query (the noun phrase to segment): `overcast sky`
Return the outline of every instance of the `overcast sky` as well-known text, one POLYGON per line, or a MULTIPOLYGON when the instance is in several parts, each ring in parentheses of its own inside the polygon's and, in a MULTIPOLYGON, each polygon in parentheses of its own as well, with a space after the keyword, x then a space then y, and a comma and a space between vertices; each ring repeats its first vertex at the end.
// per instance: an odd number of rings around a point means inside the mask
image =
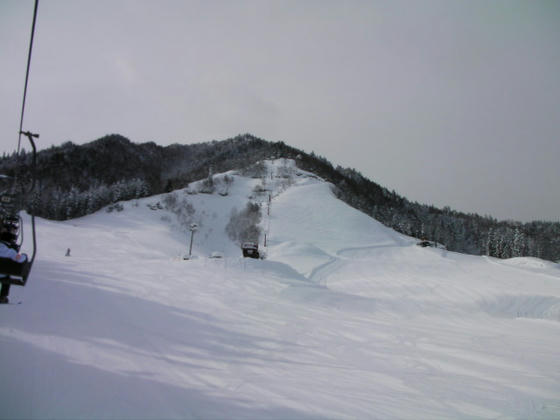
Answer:
MULTIPOLYGON (((514 220, 560 220, 560 1, 305 1, 202 1, 40 0, 24 128, 40 133, 40 149, 69 140, 80 144, 117 132, 136 142, 154 141, 162 145, 220 140, 246 132, 324 156, 336 165, 354 167, 372 180, 415 201, 514 220)), ((0 0, 0 151, 15 151, 34 0, 0 0)))

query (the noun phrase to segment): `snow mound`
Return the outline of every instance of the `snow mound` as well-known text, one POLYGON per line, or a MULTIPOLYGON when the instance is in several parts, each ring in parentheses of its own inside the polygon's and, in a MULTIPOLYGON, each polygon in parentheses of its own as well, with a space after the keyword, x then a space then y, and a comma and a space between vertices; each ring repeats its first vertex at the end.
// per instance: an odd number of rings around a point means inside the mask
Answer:
POLYGON ((271 259, 289 264, 293 267, 300 273, 305 276, 309 276, 313 270, 315 268, 331 260, 331 256, 316 246, 310 243, 301 243, 293 241, 286 241, 270 247, 267 256, 270 260, 271 259))
POLYGON ((560 264, 548 261, 533 257, 517 257, 504 260, 502 260, 502 264, 521 268, 533 269, 560 270, 560 264))
POLYGON ((552 296, 538 296, 516 295, 503 295, 481 303, 481 308, 493 316, 511 318, 527 318, 544 319, 560 321, 560 298, 552 296))

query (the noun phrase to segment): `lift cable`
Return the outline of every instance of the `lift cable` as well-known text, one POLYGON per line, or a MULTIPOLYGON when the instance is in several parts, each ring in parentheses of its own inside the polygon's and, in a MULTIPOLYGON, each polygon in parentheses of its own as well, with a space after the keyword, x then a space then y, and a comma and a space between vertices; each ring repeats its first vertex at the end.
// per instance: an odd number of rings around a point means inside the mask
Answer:
POLYGON ((19 156, 21 145, 21 137, 23 133, 23 125, 25 108, 29 76, 31 64, 32 50, 33 45, 36 22, 38 7, 39 0, 35 0, 33 19, 32 25, 30 42, 29 47, 27 64, 25 81, 21 113, 19 131, 18 144, 17 153, 19 156))

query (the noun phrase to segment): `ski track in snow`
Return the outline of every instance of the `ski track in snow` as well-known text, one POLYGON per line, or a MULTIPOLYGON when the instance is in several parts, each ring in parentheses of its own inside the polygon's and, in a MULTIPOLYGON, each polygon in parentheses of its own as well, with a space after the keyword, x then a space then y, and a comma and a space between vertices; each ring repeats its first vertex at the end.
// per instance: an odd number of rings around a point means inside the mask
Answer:
POLYGON ((11 298, 24 304, 0 306, 1 419, 47 418, 68 419, 174 418, 251 419, 276 418, 373 418, 392 419, 477 418, 560 419, 560 274, 559 265, 535 259, 498 260, 415 246, 416 240, 398 234, 336 199, 327 183, 297 168, 291 160, 267 162, 268 175, 263 180, 272 197, 270 217, 266 215, 267 197, 254 194, 253 189, 261 180, 235 176, 228 196, 177 193, 196 208, 194 217, 200 228, 194 240, 194 260, 184 261, 188 233, 168 211, 148 209, 162 197, 152 197, 124 204, 124 212, 100 213, 65 222, 38 220, 39 254, 26 288, 12 287, 11 298), (239 248, 223 233, 233 208, 242 209, 249 198, 264 204, 262 226, 268 235, 267 260, 241 259, 239 248), (219 259, 207 258, 216 250, 225 256, 219 259), (63 256, 69 246, 73 256, 63 256))

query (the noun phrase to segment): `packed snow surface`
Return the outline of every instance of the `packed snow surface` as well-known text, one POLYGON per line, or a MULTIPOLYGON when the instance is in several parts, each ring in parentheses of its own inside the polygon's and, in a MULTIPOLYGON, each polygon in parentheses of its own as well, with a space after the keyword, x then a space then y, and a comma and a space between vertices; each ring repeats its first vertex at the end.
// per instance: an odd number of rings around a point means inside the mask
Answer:
POLYGON ((230 173, 233 183, 220 194, 186 194, 187 190, 174 192, 176 202, 193 206, 187 216, 165 209, 165 195, 122 203, 125 210, 99 213, 65 222, 37 221, 39 253, 26 288, 11 287, 11 305, 0 306, 0 417, 13 419, 144 418, 160 419, 371 418, 389 419, 480 418, 560 419, 560 266, 529 257, 504 260, 458 254, 439 249, 417 247, 414 239, 396 233, 337 199, 329 184, 283 159, 266 163, 262 179, 230 173), (238 246, 224 232, 233 209, 242 210, 249 200, 261 203, 263 235, 259 249, 266 252, 266 260, 243 259, 238 246), (191 222, 199 226, 193 237, 193 256, 187 261, 191 222))

